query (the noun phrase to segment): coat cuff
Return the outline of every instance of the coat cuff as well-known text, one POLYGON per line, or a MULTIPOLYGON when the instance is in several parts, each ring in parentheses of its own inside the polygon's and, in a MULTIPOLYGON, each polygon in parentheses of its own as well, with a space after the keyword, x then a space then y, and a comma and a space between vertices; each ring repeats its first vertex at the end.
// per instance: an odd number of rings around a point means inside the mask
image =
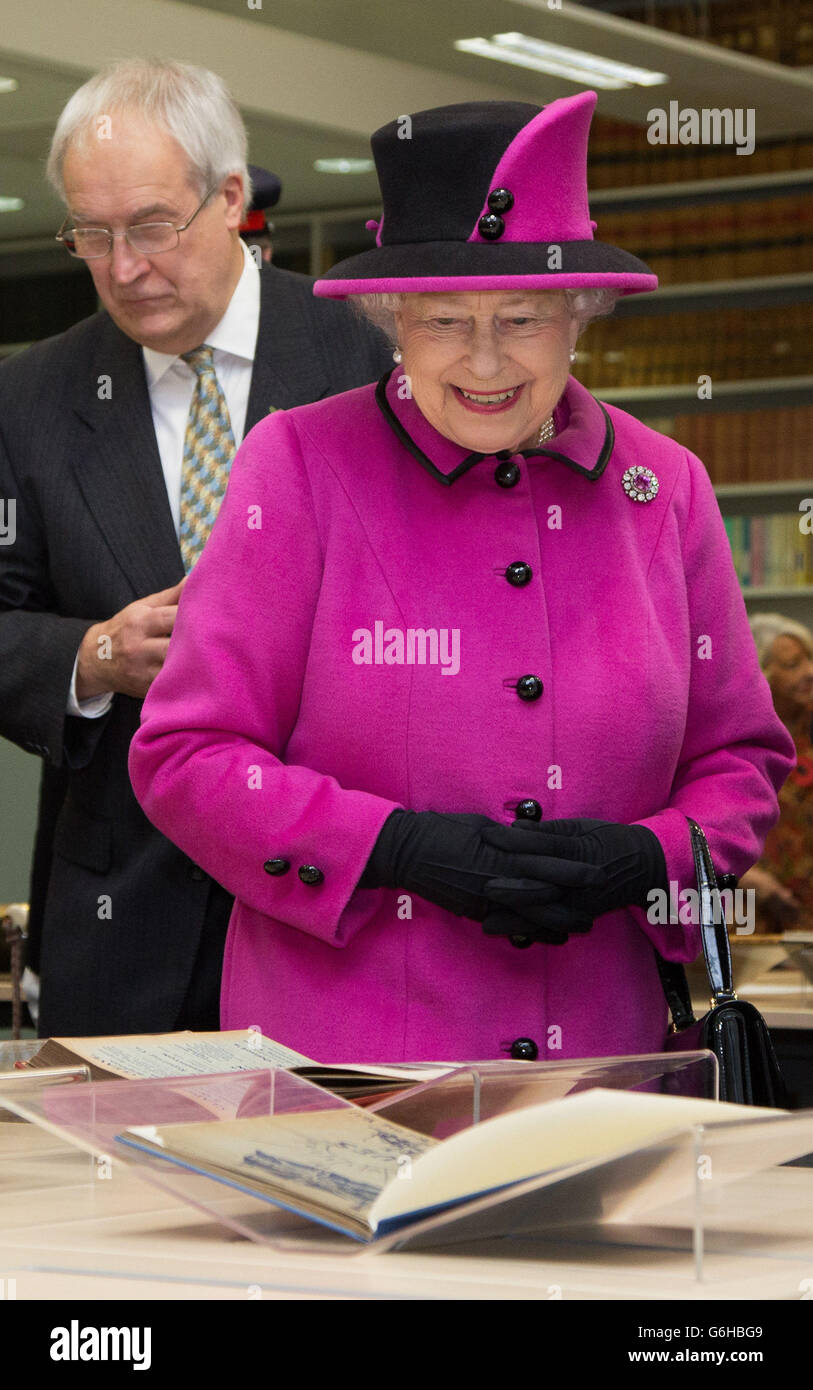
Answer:
POLYGON ((701 950, 699 922, 672 922, 668 921, 671 889, 676 897, 685 889, 697 889, 696 876, 688 821, 684 813, 673 808, 667 808, 651 816, 634 822, 651 830, 657 837, 661 845, 666 863, 668 884, 665 911, 662 897, 652 901, 649 908, 632 907, 628 909, 657 950, 667 960, 683 963, 694 961, 701 950))

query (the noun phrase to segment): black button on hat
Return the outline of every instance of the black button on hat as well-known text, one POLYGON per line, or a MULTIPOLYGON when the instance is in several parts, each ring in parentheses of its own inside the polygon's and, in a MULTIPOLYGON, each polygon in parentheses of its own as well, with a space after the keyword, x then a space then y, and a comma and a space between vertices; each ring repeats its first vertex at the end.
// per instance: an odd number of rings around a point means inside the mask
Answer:
POLYGON ((510 1054, 513 1060, 520 1060, 533 1061, 537 1059, 539 1054, 538 1046, 533 1039, 527 1037, 523 1037, 515 1040, 511 1045, 510 1054))
POLYGON ((513 462, 503 461, 498 464, 494 475, 496 483, 501 487, 506 489, 513 488, 520 481, 520 468, 513 462))
POLYGON ((509 565, 505 573, 506 580, 514 587, 524 587, 531 581, 533 572, 530 566, 526 562, 517 561, 509 565))
POLYGON ((535 675, 530 674, 524 676, 518 680, 516 689, 518 697, 527 702, 535 701, 540 698, 543 692, 543 683, 541 679, 535 675))
POLYGON ((495 240, 500 238, 503 234, 505 230, 505 223, 503 218, 493 213, 484 214, 479 220, 478 227, 481 236, 487 240, 495 240))
POLYGON ((511 210, 514 204, 514 196, 508 189, 502 188, 498 188, 489 193, 487 201, 490 211, 496 213, 503 213, 511 210))

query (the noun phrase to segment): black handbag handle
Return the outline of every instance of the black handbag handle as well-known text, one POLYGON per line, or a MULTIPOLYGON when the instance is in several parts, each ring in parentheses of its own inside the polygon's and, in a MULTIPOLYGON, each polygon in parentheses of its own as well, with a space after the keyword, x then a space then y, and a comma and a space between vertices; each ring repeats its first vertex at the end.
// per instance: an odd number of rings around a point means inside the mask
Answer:
POLYGON ((720 904, 718 883, 706 836, 698 823, 688 817, 700 904, 700 924, 702 945, 713 999, 715 1005, 736 997, 734 993, 730 947, 726 922, 720 904))
MULTIPOLYGON (((719 885, 707 840, 702 828, 691 817, 686 817, 689 827, 699 897, 701 939, 712 998, 712 1007, 735 998, 729 940, 724 914, 715 910, 719 885)), ((656 962, 666 998, 672 1017, 674 1030, 679 1032, 695 1022, 688 983, 683 965, 667 961, 656 952, 656 962)), ((733 887, 737 880, 732 874, 722 877, 725 887, 733 887)))

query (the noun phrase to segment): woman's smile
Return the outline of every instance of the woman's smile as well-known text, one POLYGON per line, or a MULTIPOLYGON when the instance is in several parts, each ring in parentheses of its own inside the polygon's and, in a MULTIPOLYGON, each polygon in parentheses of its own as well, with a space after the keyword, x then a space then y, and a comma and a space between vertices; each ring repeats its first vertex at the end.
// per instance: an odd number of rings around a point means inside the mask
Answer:
POLYGON ((517 402, 524 388, 524 383, 517 386, 505 388, 499 391, 477 392, 452 384, 452 388, 459 403, 466 409, 478 413, 498 413, 512 408, 517 402))

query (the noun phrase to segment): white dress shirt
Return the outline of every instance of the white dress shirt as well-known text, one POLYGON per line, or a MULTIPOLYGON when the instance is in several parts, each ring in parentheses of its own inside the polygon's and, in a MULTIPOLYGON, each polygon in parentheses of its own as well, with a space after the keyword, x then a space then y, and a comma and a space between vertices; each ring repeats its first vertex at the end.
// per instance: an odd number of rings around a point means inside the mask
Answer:
MULTIPOLYGON (((214 367, 227 405, 236 449, 243 439, 260 315, 260 288, 259 269, 247 246, 241 242, 244 259, 243 270, 224 316, 205 340, 212 347, 214 367)), ((179 357, 143 347, 142 351, 153 421, 160 459, 176 533, 180 523, 180 500, 185 433, 197 379, 191 367, 179 357)), ((72 676, 67 708, 67 714, 93 718, 103 715, 112 703, 113 693, 107 693, 78 702, 76 696, 77 655, 72 676)))

